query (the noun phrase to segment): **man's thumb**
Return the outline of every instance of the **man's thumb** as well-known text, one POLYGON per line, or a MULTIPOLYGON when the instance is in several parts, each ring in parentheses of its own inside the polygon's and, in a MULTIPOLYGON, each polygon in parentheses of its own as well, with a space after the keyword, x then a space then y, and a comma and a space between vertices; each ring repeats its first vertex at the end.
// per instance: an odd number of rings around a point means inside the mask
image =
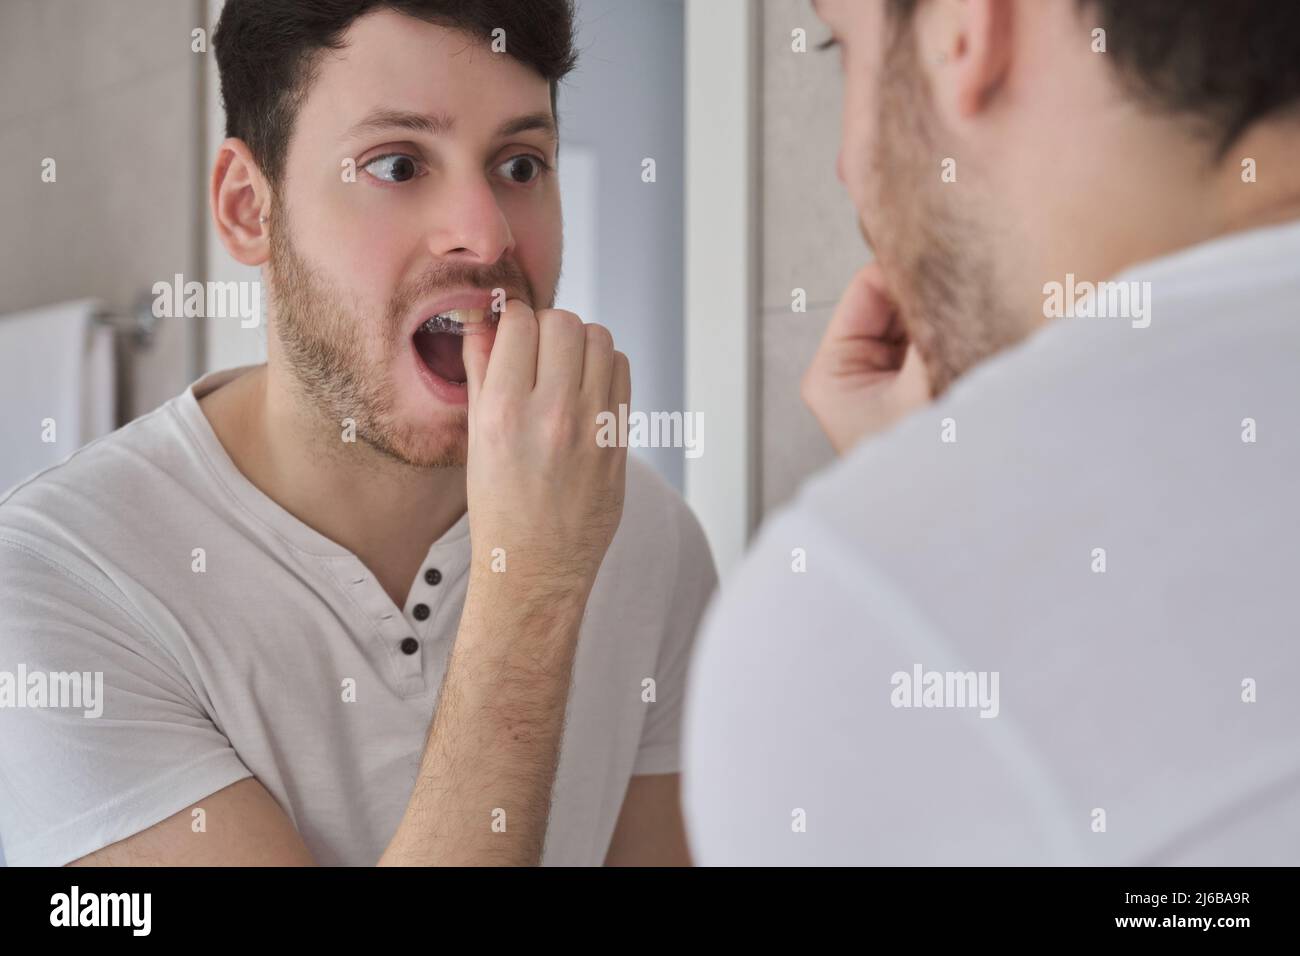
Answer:
POLYGON ((834 312, 828 330, 830 339, 882 339, 888 337, 895 319, 895 308, 885 289, 883 273, 878 264, 872 263, 860 270, 851 280, 834 312))

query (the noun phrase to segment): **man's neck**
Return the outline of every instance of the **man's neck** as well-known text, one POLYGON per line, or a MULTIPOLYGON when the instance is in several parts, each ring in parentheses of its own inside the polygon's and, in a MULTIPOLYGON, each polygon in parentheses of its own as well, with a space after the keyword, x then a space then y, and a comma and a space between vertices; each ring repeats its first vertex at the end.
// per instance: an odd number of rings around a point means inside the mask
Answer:
MULTIPOLYGON (((1109 159, 1123 158, 1121 168, 1107 168, 1093 156, 1076 157, 1055 193, 1051 208, 1041 209, 1037 220, 1047 232, 1038 236, 1025 235, 1023 263, 1037 262, 1031 272, 1021 272, 1020 292, 1033 298, 1045 281, 1061 281, 1071 272, 1080 280, 1104 281, 1136 265, 1231 234, 1300 219, 1300 175, 1293 158, 1300 146, 1296 125, 1264 124, 1248 132, 1211 168, 1203 152, 1160 132, 1169 127, 1149 122, 1106 150, 1109 159), (1241 164, 1247 159, 1253 160, 1254 181, 1242 175, 1250 171, 1241 164)), ((1041 296, 1027 304, 1041 309, 1041 296)))
POLYGON ((419 469, 390 460, 362 442, 343 442, 341 426, 319 421, 265 364, 206 395, 199 403, 233 462, 251 483, 297 519, 352 552, 373 572, 397 606, 401 607, 428 548, 463 516, 467 505, 464 469, 419 469))

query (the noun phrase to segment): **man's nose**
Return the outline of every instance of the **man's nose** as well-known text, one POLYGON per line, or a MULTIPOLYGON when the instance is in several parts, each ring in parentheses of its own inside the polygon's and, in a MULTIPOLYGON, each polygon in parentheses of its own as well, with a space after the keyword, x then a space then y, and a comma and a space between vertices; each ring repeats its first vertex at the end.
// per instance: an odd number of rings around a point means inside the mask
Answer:
POLYGON ((847 185, 844 169, 844 152, 842 147, 837 154, 836 171, 837 178, 843 185, 847 185))
POLYGON ((514 241, 509 224, 490 183, 481 174, 474 176, 463 176, 449 182, 436 196, 429 239, 430 250, 437 258, 460 257, 488 264, 497 262, 513 248, 514 241))

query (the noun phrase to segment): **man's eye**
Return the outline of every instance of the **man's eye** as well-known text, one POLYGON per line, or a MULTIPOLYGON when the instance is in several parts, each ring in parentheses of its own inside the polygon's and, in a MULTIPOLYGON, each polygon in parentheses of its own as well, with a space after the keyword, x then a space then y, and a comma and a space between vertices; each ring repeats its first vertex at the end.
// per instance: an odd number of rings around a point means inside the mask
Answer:
POLYGON ((367 163, 363 168, 372 175, 384 182, 400 183, 415 178, 419 172, 419 167, 417 162, 413 157, 402 154, 394 154, 379 157, 367 163))
POLYGON ((513 182, 520 184, 525 184, 537 178, 546 168, 546 163, 534 156, 523 154, 514 157, 497 167, 497 171, 513 182))

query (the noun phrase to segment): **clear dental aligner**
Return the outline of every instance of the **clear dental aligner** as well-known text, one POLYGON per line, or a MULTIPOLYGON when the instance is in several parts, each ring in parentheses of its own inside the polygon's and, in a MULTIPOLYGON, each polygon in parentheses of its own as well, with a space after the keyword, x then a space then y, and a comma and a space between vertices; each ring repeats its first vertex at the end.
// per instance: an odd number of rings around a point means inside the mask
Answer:
POLYGON ((464 335, 483 333, 492 329, 499 319, 499 314, 494 311, 482 309, 454 309, 436 315, 428 319, 420 329, 425 332, 464 335))

